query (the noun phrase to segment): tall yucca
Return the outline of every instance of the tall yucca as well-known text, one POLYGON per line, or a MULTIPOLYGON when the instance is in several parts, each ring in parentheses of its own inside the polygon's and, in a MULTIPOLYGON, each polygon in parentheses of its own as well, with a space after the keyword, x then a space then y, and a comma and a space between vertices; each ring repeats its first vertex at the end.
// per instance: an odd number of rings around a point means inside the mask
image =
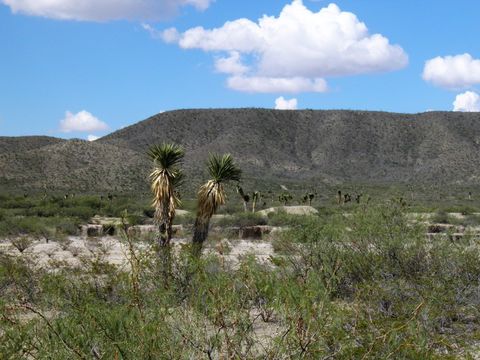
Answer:
POLYGON ((180 200, 176 190, 181 184, 183 178, 183 174, 179 168, 179 166, 183 160, 184 156, 184 149, 175 144, 164 144, 151 146, 147 153, 153 162, 153 169, 150 175, 151 185, 151 189, 154 196, 153 200, 153 204, 155 208, 155 221, 159 228, 159 245, 164 246, 169 244, 172 234, 172 226, 176 208, 180 205, 180 200))
POLYGON ((198 205, 197 216, 194 227, 193 244, 198 252, 201 248, 208 235, 208 230, 211 217, 215 214, 219 206, 225 204, 226 196, 224 188, 224 184, 230 181, 240 181, 241 171, 235 164, 230 154, 226 154, 222 156, 216 155, 210 155, 208 162, 208 169, 211 179, 201 186, 198 193, 198 205))

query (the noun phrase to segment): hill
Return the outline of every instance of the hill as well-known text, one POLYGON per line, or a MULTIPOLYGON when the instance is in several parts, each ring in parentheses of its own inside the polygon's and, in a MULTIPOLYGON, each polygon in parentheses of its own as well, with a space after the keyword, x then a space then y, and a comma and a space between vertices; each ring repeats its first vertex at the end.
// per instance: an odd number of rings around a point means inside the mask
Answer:
POLYGON ((147 179, 146 170, 150 164, 145 157, 135 151, 124 148, 120 149, 112 145, 76 140, 71 140, 24 151, 14 152, 13 150, 6 154, 0 154, 0 186, 6 189, 37 190, 42 190, 46 188, 50 191, 90 192, 113 191, 132 191, 147 187, 147 179))
POLYGON ((129 191, 148 191, 146 178, 150 165, 144 154, 149 145, 166 141, 175 142, 184 146, 186 150, 185 169, 196 184, 203 176, 204 161, 210 152, 230 152, 240 164, 247 178, 262 181, 304 181, 311 179, 326 183, 356 182, 367 183, 436 183, 475 184, 480 181, 480 113, 432 112, 417 114, 402 114, 362 111, 281 111, 261 109, 215 109, 211 110, 181 110, 162 113, 111 134, 92 143, 81 141, 59 141, 37 148, 28 145, 20 138, 6 151, 0 151, 0 185, 37 188, 47 181, 56 189, 88 189, 92 191, 106 191, 115 189, 129 191))
POLYGON ((249 175, 300 179, 315 177, 334 181, 395 182, 451 182, 466 183, 479 181, 480 161, 476 156, 480 148, 480 113, 430 112, 416 115, 360 111, 284 111, 253 109, 220 110, 181 110, 160 114, 102 138, 100 142, 128 148, 143 152, 150 144, 166 141, 172 141, 184 145, 187 151, 186 166, 193 169, 202 164, 209 152, 231 152, 249 175))
POLYGON ((0 137, 0 154, 4 154, 14 152, 21 152, 41 148, 41 147, 50 145, 57 144, 64 142, 65 140, 52 137, 42 136, 27 136, 23 137, 0 137))

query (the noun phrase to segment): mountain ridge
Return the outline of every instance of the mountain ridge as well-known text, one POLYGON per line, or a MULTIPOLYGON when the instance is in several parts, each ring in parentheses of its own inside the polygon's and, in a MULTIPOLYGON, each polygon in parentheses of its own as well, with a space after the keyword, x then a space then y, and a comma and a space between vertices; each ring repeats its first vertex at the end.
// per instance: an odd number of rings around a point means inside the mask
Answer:
POLYGON ((41 182, 51 182, 54 189, 83 188, 101 192, 116 187, 125 191, 148 191, 147 176, 151 166, 145 154, 149 145, 164 142, 176 142, 186 149, 185 168, 187 173, 196 183, 205 177, 204 168, 205 160, 211 152, 230 152, 242 168, 246 178, 273 181, 289 180, 302 182, 310 179, 330 183, 354 182, 375 183, 424 183, 477 184, 480 179, 480 113, 438 112, 427 112, 415 114, 390 113, 379 111, 339 110, 291 110, 287 111, 251 108, 241 109, 186 109, 161 113, 112 133, 93 142, 71 141, 52 138, 36 140, 37 147, 27 143, 31 138, 0 138, 0 169, 10 169, 0 172, 0 185, 38 188, 41 182), (10 150, 2 150, 2 144, 10 144, 10 150), (30 162, 43 165, 36 168, 30 162))

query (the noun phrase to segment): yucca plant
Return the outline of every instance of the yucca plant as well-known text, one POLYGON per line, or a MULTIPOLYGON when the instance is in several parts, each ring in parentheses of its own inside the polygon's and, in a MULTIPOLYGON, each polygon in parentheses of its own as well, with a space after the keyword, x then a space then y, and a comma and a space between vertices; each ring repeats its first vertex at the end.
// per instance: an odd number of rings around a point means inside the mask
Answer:
POLYGON ((287 203, 293 199, 293 197, 290 193, 286 192, 280 194, 278 200, 286 206, 289 204, 287 203))
POLYGON ((261 193, 258 191, 254 191, 252 195, 252 213, 255 213, 256 209, 256 205, 261 196, 261 193))
POLYGON ((244 208, 244 212, 247 212, 248 210, 248 202, 250 201, 250 197, 249 195, 244 193, 243 188, 239 185, 238 184, 236 188, 238 193, 242 199, 244 208))
POLYGON ((160 246, 165 246, 169 244, 172 236, 172 226, 175 215, 176 208, 180 205, 180 200, 177 188, 181 185, 183 178, 183 174, 179 167, 183 160, 184 156, 184 152, 183 148, 175 144, 165 144, 151 146, 148 151, 148 156, 153 160, 153 169, 150 175, 151 184, 151 188, 153 195, 153 205, 155 209, 154 219, 159 229, 159 237, 158 242, 160 246))
POLYGON ((217 210, 219 206, 225 204, 226 198, 224 184, 233 181, 240 181, 241 171, 234 162, 233 158, 229 153, 222 156, 216 155, 210 155, 208 162, 208 171, 211 179, 201 186, 198 193, 198 207, 196 220, 194 226, 193 245, 196 253, 200 253, 203 244, 207 238, 210 220, 217 210))

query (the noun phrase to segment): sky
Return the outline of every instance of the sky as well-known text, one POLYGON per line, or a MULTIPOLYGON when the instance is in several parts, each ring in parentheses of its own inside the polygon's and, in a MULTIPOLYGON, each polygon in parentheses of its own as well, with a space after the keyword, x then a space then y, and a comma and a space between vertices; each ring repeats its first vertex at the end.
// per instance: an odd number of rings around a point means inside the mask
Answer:
POLYGON ((94 139, 163 111, 191 108, 225 108, 254 107, 283 109, 352 109, 414 113, 429 111, 480 111, 480 21, 480 0, 338 0, 334 2, 319 0, 47 0, 0 0, 0 136, 46 135, 67 138, 94 139))

